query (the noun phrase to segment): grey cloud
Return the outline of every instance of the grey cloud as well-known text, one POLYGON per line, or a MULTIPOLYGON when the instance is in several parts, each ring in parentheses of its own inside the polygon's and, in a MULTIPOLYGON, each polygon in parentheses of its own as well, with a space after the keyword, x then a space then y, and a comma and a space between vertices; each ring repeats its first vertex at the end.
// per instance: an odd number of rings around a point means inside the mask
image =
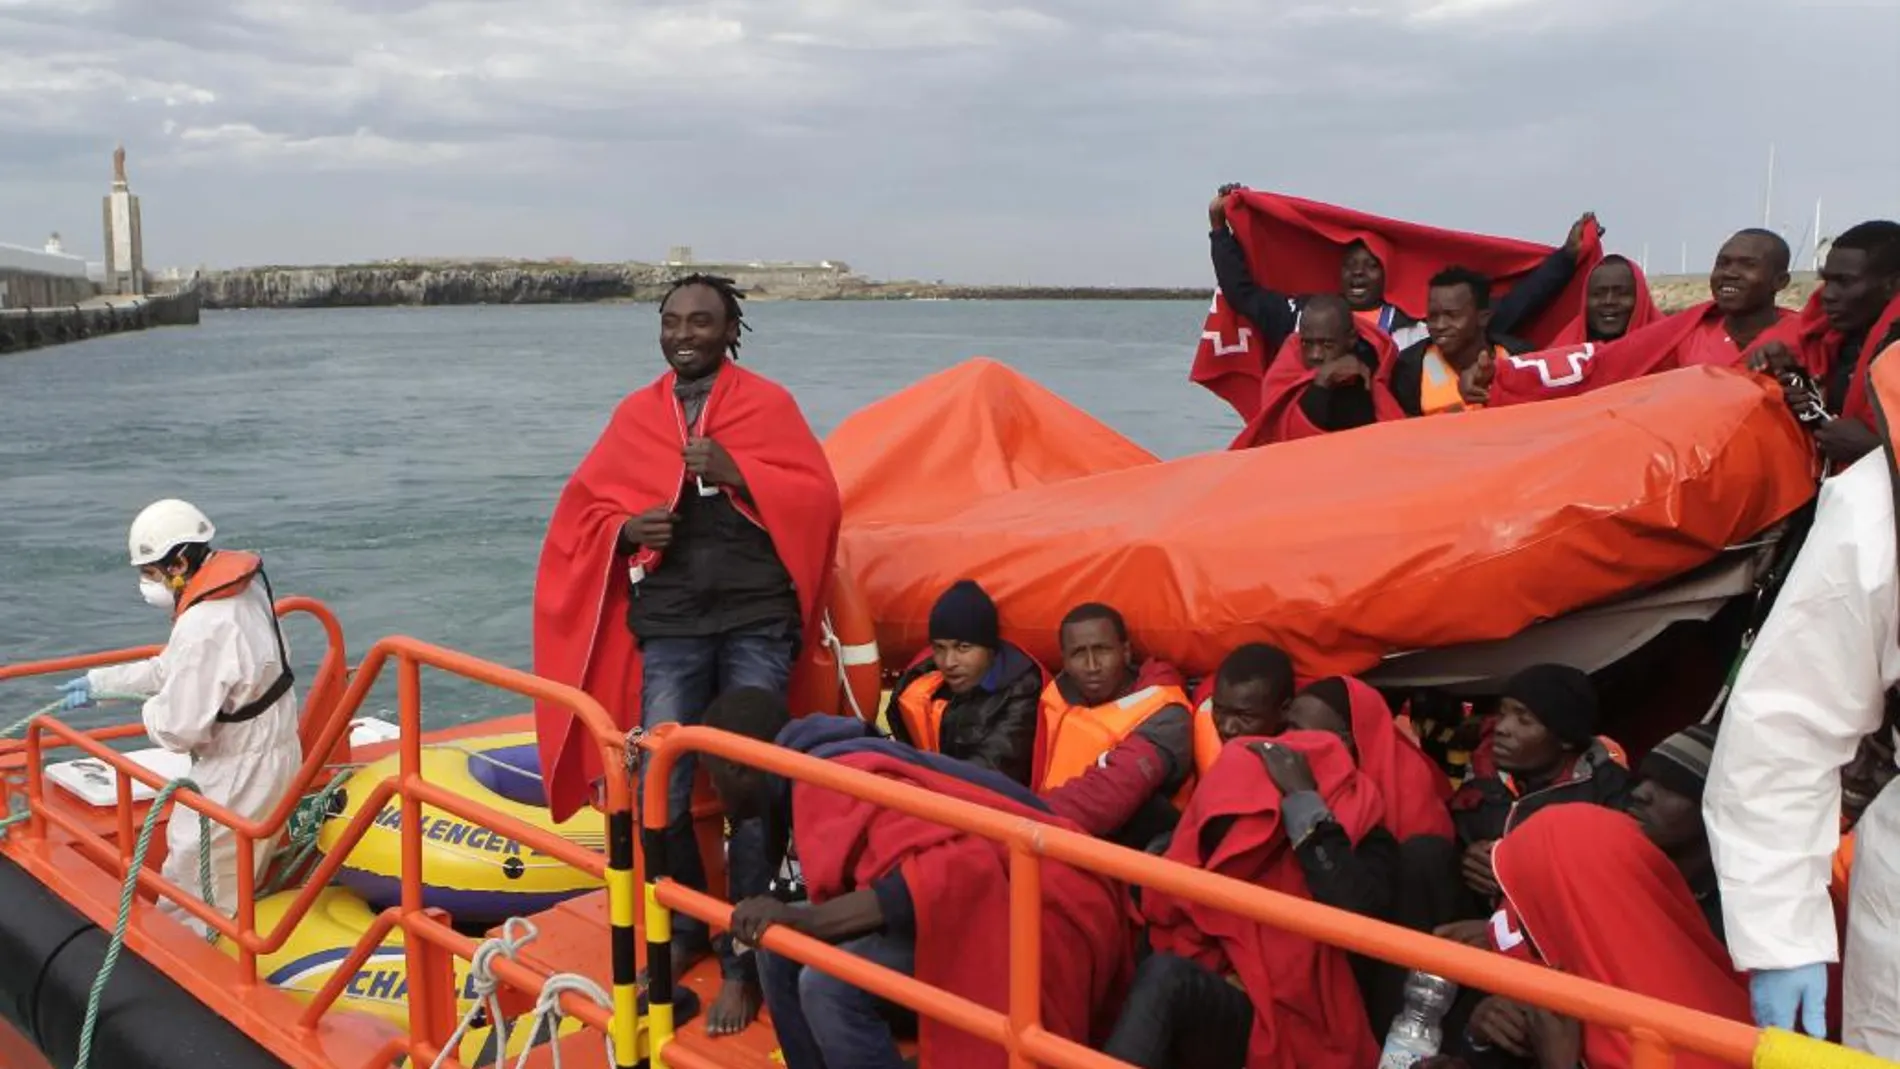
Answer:
POLYGON ((91 0, 10 0, 0 13, 0 241, 30 242, 57 228, 78 248, 97 244, 97 203, 113 142, 126 141, 154 263, 320 262, 392 256, 493 254, 652 257, 674 242, 735 258, 841 258, 880 276, 1092 283, 1205 283, 1201 211, 1214 183, 1237 180, 1424 221, 1556 241, 1579 210, 1598 210, 1625 252, 1651 244, 1653 267, 1672 269, 1683 240, 1699 267, 1724 232, 1758 222, 1766 145, 1779 143, 1782 218, 1797 239, 1817 196, 1834 220, 1894 213, 1900 145, 1893 136, 1900 75, 1876 42, 1900 40, 1900 12, 1889 5, 1802 7, 1774 0, 1289 0, 1040 0, 944 0, 925 6, 873 0, 746 0, 628 5, 618 0, 91 0))

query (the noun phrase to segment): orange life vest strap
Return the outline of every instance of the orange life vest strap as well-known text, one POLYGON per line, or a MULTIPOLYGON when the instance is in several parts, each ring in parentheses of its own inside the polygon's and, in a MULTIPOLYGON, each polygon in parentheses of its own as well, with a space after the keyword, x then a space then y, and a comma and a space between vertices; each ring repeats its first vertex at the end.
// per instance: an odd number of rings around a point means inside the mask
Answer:
POLYGON ((177 601, 174 620, 190 608, 203 602, 234 597, 246 590, 254 578, 262 582, 272 609, 272 626, 278 649, 281 673, 259 697, 232 710, 216 713, 218 723, 242 723, 256 718, 278 702, 295 683, 289 662, 286 643, 274 611, 274 594, 258 554, 235 551, 216 551, 209 556, 187 582, 177 601))
MULTIPOLYGON (((1437 346, 1432 344, 1425 352, 1421 367, 1420 411, 1425 415, 1460 412, 1469 408, 1474 409, 1482 406, 1466 404, 1460 389, 1459 374, 1441 354, 1437 346)), ((1494 346, 1494 356, 1501 356, 1499 350, 1494 346)))
POLYGON ((933 671, 918 677, 898 697, 897 704, 914 748, 928 752, 941 752, 939 735, 942 721, 948 701, 934 697, 943 684, 942 673, 933 671))
POLYGON ((1212 715, 1210 699, 1203 701, 1193 714, 1193 751, 1198 773, 1204 776, 1218 757, 1223 746, 1212 715))

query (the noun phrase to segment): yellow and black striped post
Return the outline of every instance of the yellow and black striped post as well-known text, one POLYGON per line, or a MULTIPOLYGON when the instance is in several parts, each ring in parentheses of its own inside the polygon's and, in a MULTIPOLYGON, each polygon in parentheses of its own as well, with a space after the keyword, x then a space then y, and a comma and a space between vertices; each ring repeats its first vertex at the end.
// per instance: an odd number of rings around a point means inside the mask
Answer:
POLYGON ((608 857, 607 878, 610 908, 613 1003, 612 1035, 615 1069, 631 1069, 641 1061, 637 978, 636 887, 634 872, 634 836, 632 810, 608 813, 608 857))
MULTIPOLYGON (((645 936, 647 944, 647 1021, 646 1034, 648 1055, 655 1067, 665 1065, 661 1053, 673 1037, 675 1028, 673 964, 671 958, 671 912, 658 901, 657 883, 669 870, 665 832, 643 829, 642 838, 645 868, 644 904, 645 936)), ((613 924, 617 956, 622 930, 617 916, 613 924)), ((629 955, 633 948, 630 915, 626 936, 629 955)))

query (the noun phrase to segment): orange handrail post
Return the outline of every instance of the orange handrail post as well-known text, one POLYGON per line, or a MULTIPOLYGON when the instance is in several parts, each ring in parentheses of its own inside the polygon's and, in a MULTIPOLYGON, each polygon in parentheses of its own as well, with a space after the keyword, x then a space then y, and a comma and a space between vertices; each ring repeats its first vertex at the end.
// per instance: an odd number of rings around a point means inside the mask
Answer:
MULTIPOLYGON (((1032 1032, 1040 1030, 1042 913, 1041 857, 1027 842, 1011 842, 1009 851, 1010 893, 1009 927, 1011 936, 1009 988, 1008 992, 1010 1033, 1009 1060, 1011 1069, 1032 1069, 1033 1063, 1024 1049, 1025 1037, 1032 1032)), ((1023 831, 1024 838, 1033 838, 1039 825, 1026 821, 1023 831)))
MULTIPOLYGON (((1044 1030, 1039 1023, 1040 863, 1044 858, 1194 901, 1357 953, 1440 975, 1465 985, 1540 1006, 1571 1017, 1631 1034, 1638 1069, 1665 1069, 1682 1049, 1738 1066, 1750 1066, 1763 1033, 1747 1025, 1344 912, 1219 875, 1162 860, 1069 830, 1022 819, 772 745, 703 727, 671 727, 650 732, 641 743, 651 764, 644 787, 642 821, 650 839, 667 821, 665 779, 681 752, 693 751, 744 764, 1005 844, 1011 849, 1010 927, 1013 940, 1007 1016, 782 928, 768 929, 761 940, 763 947, 1006 1047, 1013 1067, 1038 1063, 1062 1069, 1089 1069, 1118 1063, 1044 1030)), ((663 911, 675 908, 722 928, 730 925, 730 906, 650 874, 650 896, 663 911)))

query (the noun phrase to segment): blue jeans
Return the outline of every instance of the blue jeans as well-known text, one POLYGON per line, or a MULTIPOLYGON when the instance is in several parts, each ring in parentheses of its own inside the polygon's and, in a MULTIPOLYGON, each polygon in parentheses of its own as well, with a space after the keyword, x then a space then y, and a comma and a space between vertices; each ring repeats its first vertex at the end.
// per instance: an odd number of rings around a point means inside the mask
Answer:
MULTIPOLYGON (((904 1069, 889 1021, 892 1014, 906 1012, 874 995, 820 971, 762 950, 758 956, 763 994, 787 1069, 904 1069)), ((914 940, 875 932, 844 944, 839 948, 906 975, 914 974, 914 940)))
MULTIPOLYGON (((716 695, 731 688, 753 686, 785 695, 800 641, 795 624, 768 624, 759 628, 707 637, 650 639, 642 644, 642 695, 643 725, 647 730, 666 723, 698 724, 716 695)), ((674 765, 668 783, 667 851, 671 878, 697 890, 705 890, 708 882, 694 831, 691 810, 696 758, 689 752, 674 765)), ((735 902, 767 892, 772 873, 765 859, 765 829, 761 820, 747 820, 733 826, 728 849, 728 899, 735 902)), ((675 955, 698 956, 712 943, 705 923, 679 913, 674 920, 675 955)), ((735 955, 727 937, 722 936, 717 945, 725 977, 751 977, 750 956, 735 955)), ((646 766, 642 763, 640 780, 643 785, 646 766)))

